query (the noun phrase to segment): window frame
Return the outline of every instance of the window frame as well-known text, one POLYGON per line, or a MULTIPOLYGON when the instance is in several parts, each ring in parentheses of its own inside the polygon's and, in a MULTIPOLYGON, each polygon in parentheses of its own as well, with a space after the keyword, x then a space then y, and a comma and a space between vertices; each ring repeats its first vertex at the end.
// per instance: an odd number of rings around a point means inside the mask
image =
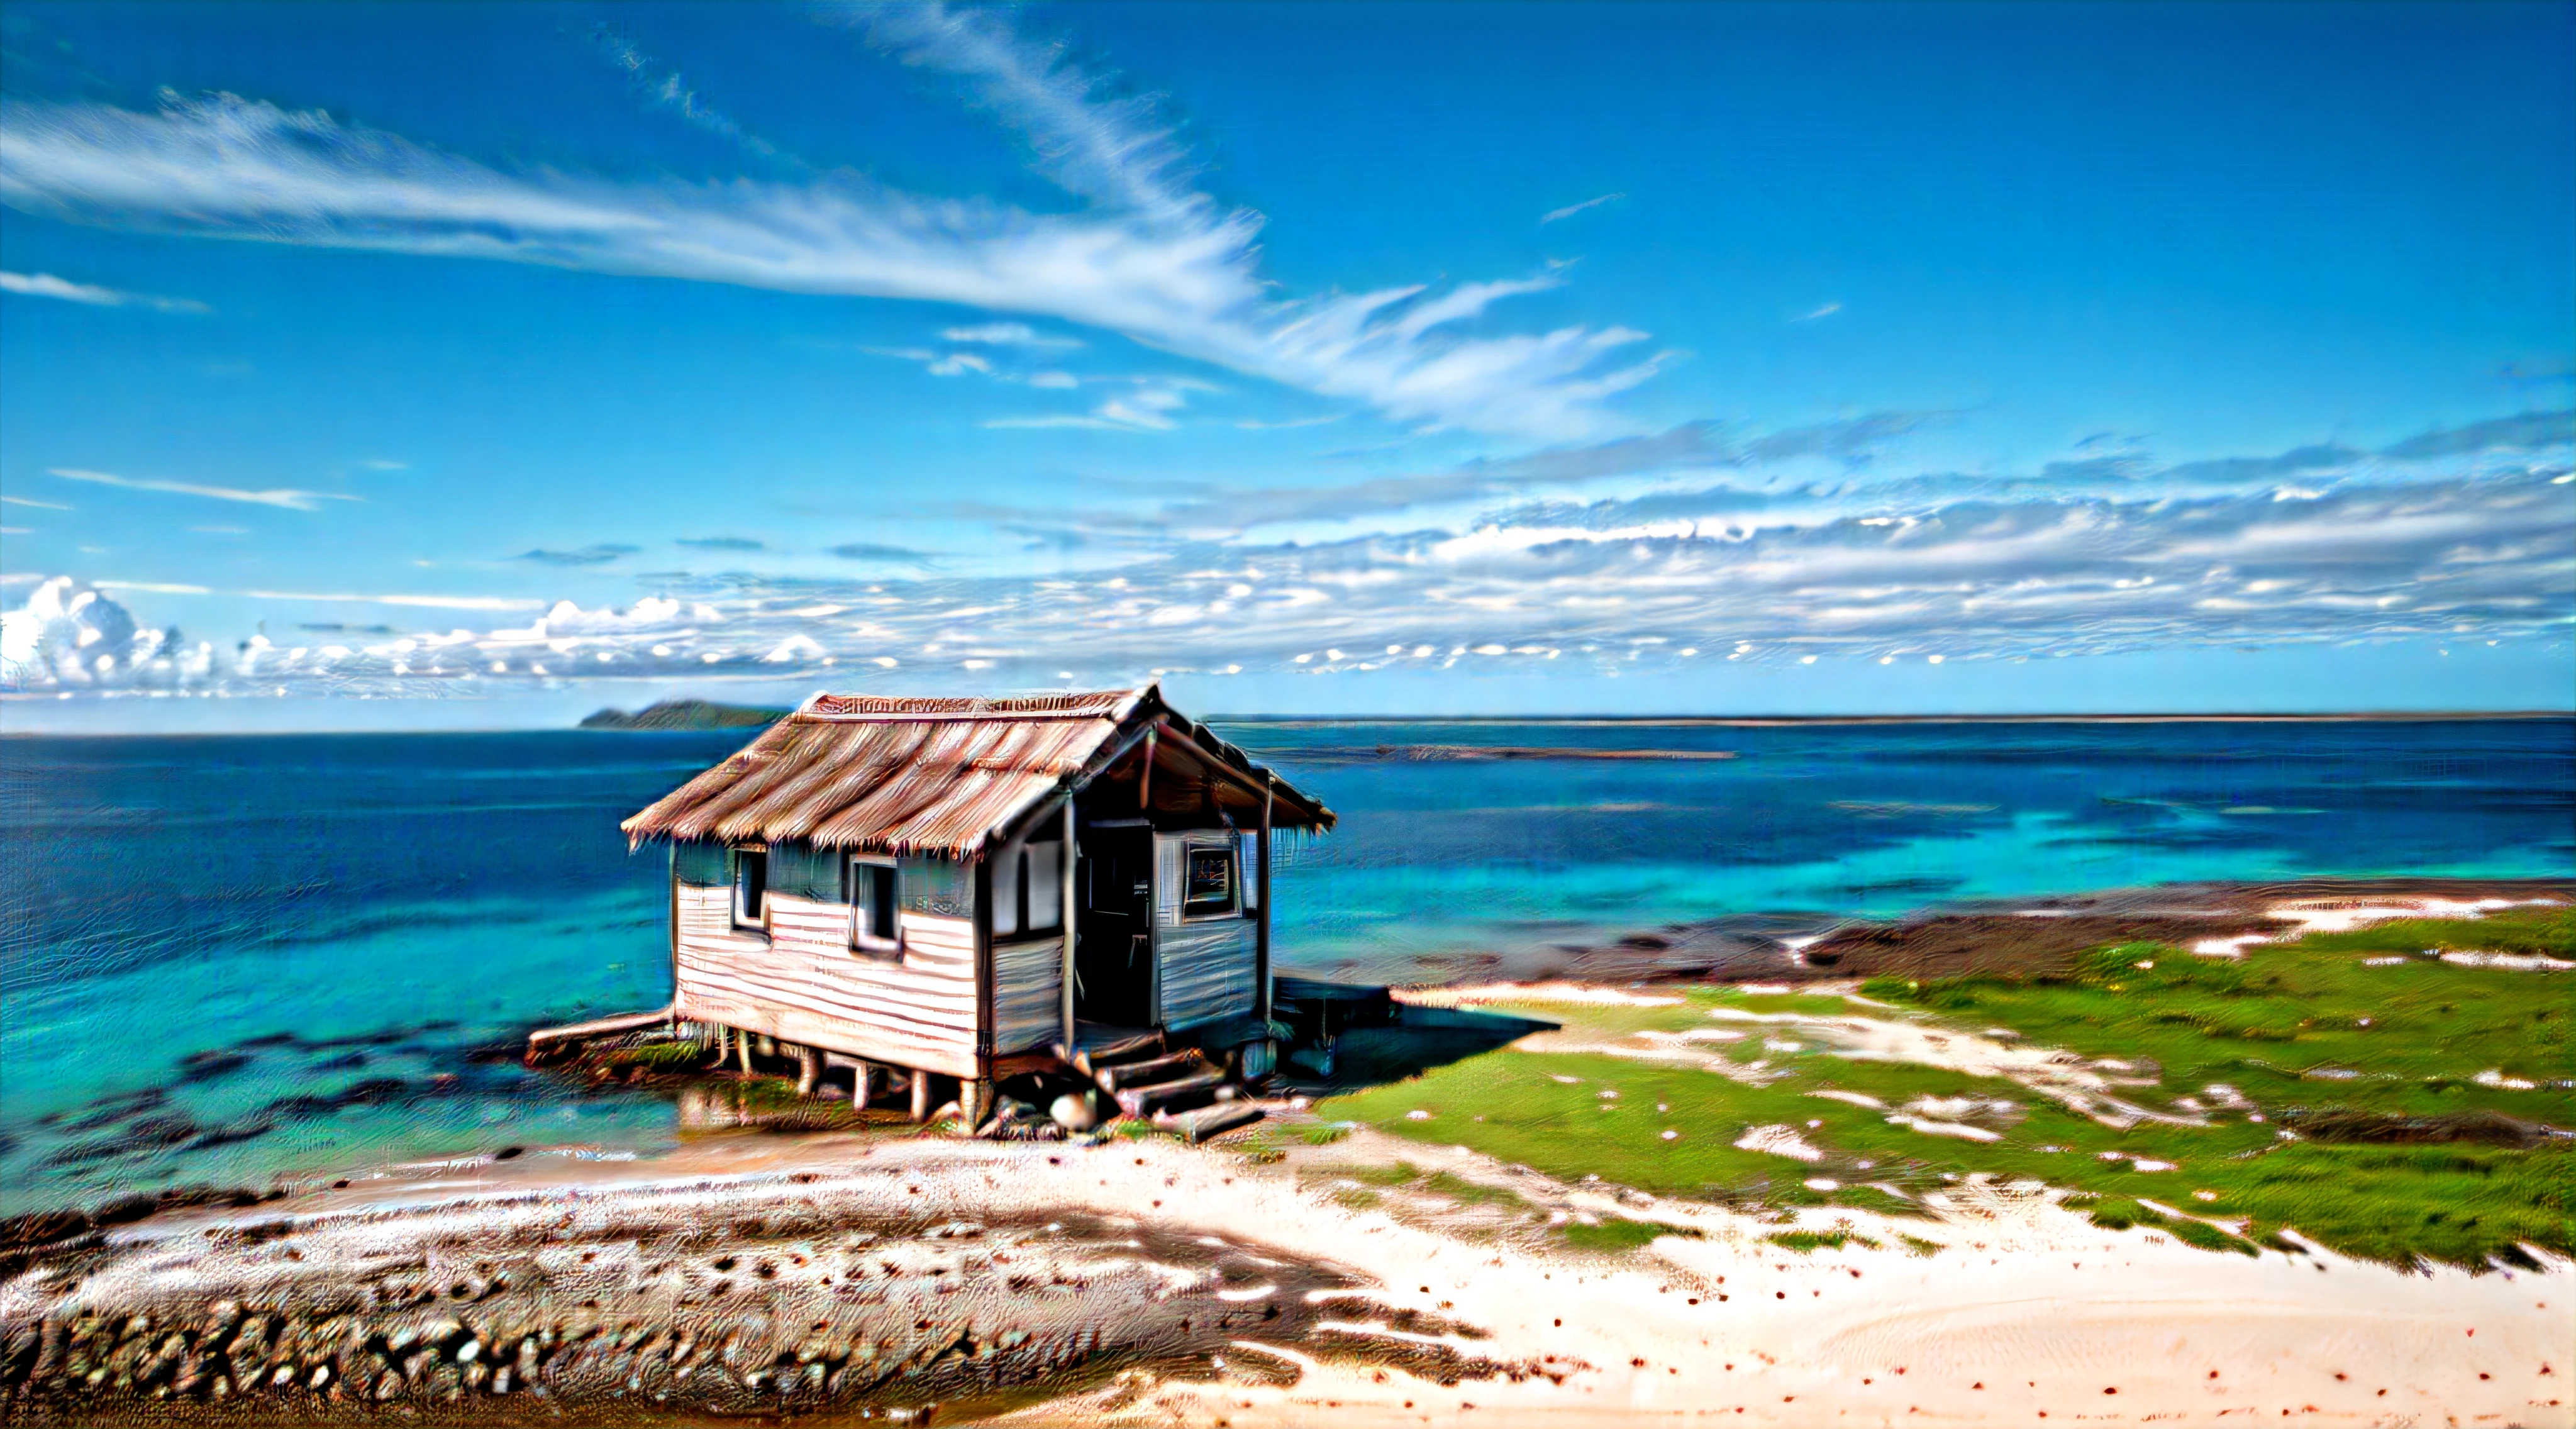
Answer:
POLYGON ((876 855, 846 855, 842 861, 842 893, 849 910, 849 945, 855 953, 883 956, 900 956, 903 950, 900 862, 895 858, 876 855), (878 908, 872 895, 882 886, 886 896, 884 909, 878 908), (863 901, 861 883, 863 869, 871 886, 865 890, 870 897, 863 901), (881 935, 868 924, 880 921, 891 931, 881 935), (880 881, 875 872, 880 868, 886 872, 880 881))
POLYGON ((728 849, 728 895, 731 926, 738 930, 768 934, 771 907, 770 852, 767 845, 734 846, 728 849), (760 874, 757 911, 747 913, 745 907, 746 886, 744 876, 746 857, 759 859, 760 874))
POLYGON ((1243 903, 1242 865, 1239 847, 1231 837, 1224 842, 1192 841, 1183 844, 1181 851, 1180 886, 1177 890, 1179 915, 1183 922, 1197 922, 1241 917, 1243 903), (1225 858, 1228 871, 1227 893, 1222 905, 1210 906, 1201 905, 1189 895, 1192 860, 1204 855, 1225 858))

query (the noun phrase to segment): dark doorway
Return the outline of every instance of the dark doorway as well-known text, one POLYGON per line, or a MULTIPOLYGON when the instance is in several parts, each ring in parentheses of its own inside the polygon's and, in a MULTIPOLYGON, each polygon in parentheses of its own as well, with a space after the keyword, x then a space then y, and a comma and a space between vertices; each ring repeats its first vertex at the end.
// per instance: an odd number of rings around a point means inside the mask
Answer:
POLYGON ((1077 924, 1075 1014, 1079 1021, 1142 1029, 1153 1024, 1153 964, 1151 942, 1152 831, 1140 823, 1132 827, 1089 827, 1080 831, 1077 885, 1080 908, 1077 924))

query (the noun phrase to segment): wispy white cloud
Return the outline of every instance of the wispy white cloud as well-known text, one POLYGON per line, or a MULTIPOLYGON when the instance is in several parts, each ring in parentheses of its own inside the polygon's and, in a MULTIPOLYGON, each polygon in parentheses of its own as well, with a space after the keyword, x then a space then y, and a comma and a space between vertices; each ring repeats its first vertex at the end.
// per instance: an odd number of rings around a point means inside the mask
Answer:
POLYGON ((1555 223, 1574 216, 1590 209, 1624 199, 1627 195, 1623 192, 1613 192, 1550 211, 1538 219, 1541 226, 1555 223))
POLYGON ((701 130, 732 141, 748 151, 764 157, 778 157, 778 150, 766 141, 745 132, 737 121, 704 99, 686 83, 677 69, 661 64, 626 37, 603 25, 592 32, 602 54, 628 74, 638 94, 652 107, 669 111, 701 130))
POLYGON ((484 611, 514 611, 545 608, 543 600, 496 596, 297 592, 253 589, 238 593, 251 598, 334 603, 359 603, 414 608, 484 611))
POLYGON ((208 305, 194 300, 138 293, 71 281, 46 273, 24 273, 0 270, 0 291, 26 296, 48 298, 95 306, 112 307, 140 307, 170 313, 205 314, 213 311, 208 305))
POLYGON ((1037 349, 1070 349, 1085 346, 1079 339, 1040 333, 1026 323, 997 322, 943 329, 939 335, 944 340, 956 343, 1019 347, 1037 349))
MULTIPOLYGON (((1706 485, 1590 500, 1532 499, 1532 488, 1722 467, 1763 443, 1698 423, 1653 436, 1396 481, 1358 497, 1410 513, 1399 523, 1337 539, 1246 539, 1227 507, 1262 506, 1263 519, 1292 519, 1334 493, 1203 492, 1155 509, 966 513, 1032 543, 1081 554, 1082 567, 1039 575, 897 546, 851 545, 832 552, 862 569, 824 577, 757 572, 643 576, 632 606, 590 610, 558 601, 529 624, 401 636, 344 648, 248 646, 183 679, 174 655, 22 665, 22 687, 78 689, 128 682, 403 692, 455 681, 554 681, 577 675, 767 679, 790 673, 861 687, 883 676, 916 688, 940 670, 987 685, 1144 678, 1159 670, 1258 670, 1342 676, 1397 669, 1649 671, 1703 658, 1794 665, 1813 659, 1971 661, 2215 644, 2287 645, 2421 638, 2565 642, 2576 607, 2576 509, 2563 496, 2576 446, 2550 421, 2480 423, 2248 479, 2260 456, 2172 463, 2197 486, 2111 473, 1968 486, 1921 474, 1841 481, 1834 450, 1903 422, 1863 416, 1789 441, 1824 479, 1788 488, 1706 485)), ((247 591, 226 595, 522 612, 534 603, 506 598, 247 591)), ((45 611, 68 612, 78 590, 40 592, 45 611)), ((31 615, 13 620, 20 635, 56 627, 31 615)))
POLYGON ((0 495, 0 504, 13 505, 46 510, 66 511, 74 509, 66 505, 23 497, 0 495))
POLYGON ((983 425, 994 429, 1082 428, 1138 432, 1174 430, 1179 424, 1174 414, 1186 407, 1190 391, 1209 389, 1207 384, 1180 379, 1134 379, 1130 390, 1110 396, 1089 414, 1044 414, 999 418, 986 421, 983 425))
POLYGON ((1462 327, 1508 299, 1559 285, 1562 276, 1283 298, 1257 273, 1260 214, 1223 207, 1185 183, 1183 150, 1144 100, 1119 97, 1052 47, 1025 42, 993 14, 926 6, 867 11, 855 23, 904 61, 961 78, 984 107, 1028 136, 1040 170, 1091 205, 1079 213, 1034 213, 983 199, 918 197, 846 172, 781 181, 620 181, 552 171, 507 172, 378 131, 227 94, 172 101, 150 114, 90 103, 0 102, 0 203, 58 218, 148 231, 530 263, 804 292, 942 302, 1087 325, 1254 377, 1366 404, 1398 420, 1538 440, 1585 439, 1628 429, 1608 402, 1658 371, 1670 355, 1634 355, 1644 332, 1574 325, 1534 334, 1470 335, 1462 327))
POLYGON ((318 510, 322 501, 355 501, 361 498, 347 494, 288 489, 254 490, 166 480, 128 477, 85 469, 49 468, 48 474, 61 479, 132 490, 182 495, 304 511, 318 510))
POLYGON ((1817 321, 1843 311, 1843 304, 1838 301, 1828 301, 1813 309, 1788 319, 1793 323, 1807 323, 1817 321))

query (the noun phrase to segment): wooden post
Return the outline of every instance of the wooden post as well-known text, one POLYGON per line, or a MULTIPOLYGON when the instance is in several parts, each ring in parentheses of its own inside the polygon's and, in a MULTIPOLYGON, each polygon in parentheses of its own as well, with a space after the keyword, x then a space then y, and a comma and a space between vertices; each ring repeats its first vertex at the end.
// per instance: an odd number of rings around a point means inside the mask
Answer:
POLYGON ((928 1074, 918 1069, 910 1071, 911 1121, 922 1124, 928 1120, 931 1108, 928 1074))
POLYGON ((1265 781, 1258 845, 1258 910, 1256 940, 1256 1011, 1265 1024, 1271 1017, 1274 1002, 1271 939, 1271 842, 1275 777, 1265 781))
POLYGON ((680 933, 678 882, 676 867, 678 841, 671 842, 667 870, 666 930, 673 991, 672 1012, 676 1020, 679 1013, 681 1000, 679 975, 680 933))
POLYGON ((795 1051, 799 1066, 798 1089, 799 1096, 810 1096, 814 1094, 820 1073, 820 1056, 811 1046, 798 1046, 795 1051))
POLYGON ((1078 854, 1076 810, 1073 795, 1068 791, 1063 808, 1063 852, 1061 862, 1062 963, 1060 992, 1061 1042, 1068 1056, 1076 1051, 1076 1012, 1077 886, 1075 864, 1078 854))
POLYGON ((873 1068, 868 1062, 859 1059, 852 1068, 852 1103, 854 1110, 864 1111, 871 1100, 873 1068))
POLYGON ((988 1075, 997 1039, 995 1016, 997 993, 994 951, 994 909, 995 885, 993 861, 989 854, 977 858, 973 865, 972 884, 975 907, 972 915, 975 1007, 974 1061, 976 1077, 988 1075))
POLYGON ((753 1053, 751 1033, 737 1028, 735 1038, 741 1069, 746 1076, 753 1072, 752 1057, 753 1053))
POLYGON ((960 1080, 959 1103, 963 1120, 970 1131, 980 1126, 985 1115, 993 1103, 993 1084, 989 1080, 977 1078, 960 1080))

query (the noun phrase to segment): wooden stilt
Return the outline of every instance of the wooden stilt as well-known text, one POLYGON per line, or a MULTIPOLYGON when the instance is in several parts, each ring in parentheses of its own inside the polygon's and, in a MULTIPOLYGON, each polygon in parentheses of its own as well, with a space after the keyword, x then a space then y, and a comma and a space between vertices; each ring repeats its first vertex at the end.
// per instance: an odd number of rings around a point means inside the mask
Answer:
POLYGON ((927 1122, 931 1109, 929 1079, 927 1074, 914 1069, 910 1072, 911 1086, 911 1119, 916 1123, 927 1122))
POLYGON ((970 1130, 980 1125, 994 1104, 994 1093, 992 1081, 979 1079, 961 1079, 959 1103, 964 1120, 970 1130))
POLYGON ((821 1068, 820 1055, 812 1047, 798 1046, 795 1051, 799 1067, 798 1092, 799 1096, 812 1096, 819 1078, 821 1068))
POLYGON ((741 1069, 746 1076, 753 1072, 752 1057, 752 1043, 750 1034, 737 1029, 735 1036, 741 1069))
POLYGON ((871 1102, 877 1079, 874 1068, 866 1061, 860 1061, 852 1068, 852 1104, 855 1109, 864 1110, 871 1102))

